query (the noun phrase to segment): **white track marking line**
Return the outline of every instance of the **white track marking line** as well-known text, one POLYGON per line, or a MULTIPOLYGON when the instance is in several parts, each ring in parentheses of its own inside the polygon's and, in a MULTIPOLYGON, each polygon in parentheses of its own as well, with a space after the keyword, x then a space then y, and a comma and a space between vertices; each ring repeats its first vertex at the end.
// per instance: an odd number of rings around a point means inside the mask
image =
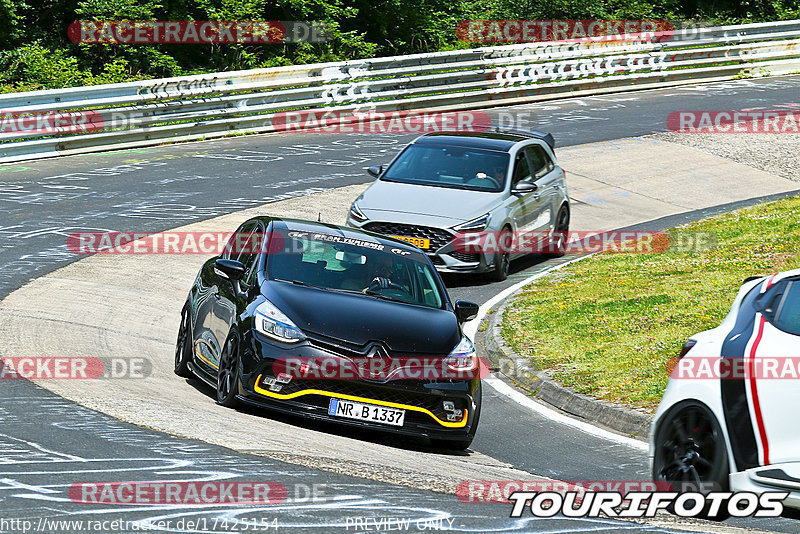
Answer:
POLYGON ((505 289, 480 306, 478 314, 476 318, 466 323, 463 328, 464 332, 470 339, 474 339, 479 325, 490 309, 498 303, 516 291, 532 282, 566 266, 589 257, 590 256, 583 256, 563 263, 537 273, 505 289))
POLYGON ((636 439, 620 435, 600 428, 586 422, 575 419, 546 406, 534 400, 510 386, 498 378, 491 375, 482 381, 489 385, 499 393, 509 398, 515 402, 557 423, 572 427, 599 438, 625 445, 638 450, 647 451, 648 447, 647 443, 636 439))
MULTIPOLYGON (((648 447, 647 443, 636 439, 620 435, 568 416, 532 399, 508 385, 499 379, 491 375, 483 381, 501 394, 509 398, 515 402, 549 419, 561 424, 572 427, 599 438, 625 445, 638 450, 647 451, 648 447)), ((590 256, 583 256, 555 266, 531 276, 503 290, 481 306, 477 317, 464 325, 464 332, 469 338, 474 339, 479 325, 490 309, 498 303, 516 291, 538 279, 566 266, 586 258, 590 256)))

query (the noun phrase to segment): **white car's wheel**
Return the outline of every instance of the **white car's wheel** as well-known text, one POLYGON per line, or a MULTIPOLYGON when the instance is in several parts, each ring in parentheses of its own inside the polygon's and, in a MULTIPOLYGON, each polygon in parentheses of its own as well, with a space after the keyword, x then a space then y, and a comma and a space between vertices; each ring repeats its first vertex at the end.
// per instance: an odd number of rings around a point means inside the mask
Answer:
MULTIPOLYGON (((689 400, 675 405, 662 419, 656 430, 653 466, 653 481, 669 483, 677 492, 698 491, 703 493, 728 490, 729 464, 725 440, 720 426, 712 412, 702 403, 689 400)), ((705 518, 721 520, 728 516, 723 506, 721 512, 712 516, 706 513, 705 518)))

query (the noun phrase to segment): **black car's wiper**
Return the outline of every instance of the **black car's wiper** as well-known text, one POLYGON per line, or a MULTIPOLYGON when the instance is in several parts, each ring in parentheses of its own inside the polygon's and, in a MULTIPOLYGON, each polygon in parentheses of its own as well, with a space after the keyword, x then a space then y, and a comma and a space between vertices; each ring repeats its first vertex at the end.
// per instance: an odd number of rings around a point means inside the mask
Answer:
POLYGON ((409 301, 396 298, 381 294, 383 293, 370 290, 367 290, 362 293, 364 294, 375 297, 380 299, 408 304, 410 303, 409 301))
POLYGON ((355 290, 340 288, 330 288, 331 291, 333 291, 351 294, 358 294, 363 295, 364 293, 363 292, 359 290, 355 290))
POLYGON ((299 280, 289 280, 277 278, 273 279, 273 280, 286 283, 290 283, 296 285, 313 288, 325 290, 329 290, 329 288, 313 285, 303 281, 299 280))
POLYGON ((300 280, 290 280, 275 278, 273 280, 286 283, 328 291, 371 296, 384 300, 397 302, 407 304, 411 303, 409 301, 387 296, 375 291, 369 290, 362 291, 339 288, 332 288, 313 285, 300 280))

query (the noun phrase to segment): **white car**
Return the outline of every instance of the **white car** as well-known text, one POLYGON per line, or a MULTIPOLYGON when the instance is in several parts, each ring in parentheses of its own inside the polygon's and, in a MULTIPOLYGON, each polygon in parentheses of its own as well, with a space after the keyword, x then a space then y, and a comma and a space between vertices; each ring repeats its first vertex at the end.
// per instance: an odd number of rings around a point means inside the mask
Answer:
POLYGON ((712 488, 716 491, 790 491, 783 506, 800 509, 800 379, 797 375, 800 358, 800 269, 776 275, 749 279, 743 284, 728 315, 717 328, 696 334, 685 344, 653 421, 650 437, 650 460, 654 480, 712 488))

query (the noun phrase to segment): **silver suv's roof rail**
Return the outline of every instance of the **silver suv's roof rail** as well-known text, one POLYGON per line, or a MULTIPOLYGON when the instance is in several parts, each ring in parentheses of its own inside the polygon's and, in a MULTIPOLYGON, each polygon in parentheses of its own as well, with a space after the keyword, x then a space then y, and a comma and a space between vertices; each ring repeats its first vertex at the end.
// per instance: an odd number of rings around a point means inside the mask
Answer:
POLYGON ((536 138, 541 140, 548 144, 553 149, 555 149, 555 140, 552 134, 540 131, 517 128, 495 126, 473 125, 471 127, 477 131, 509 134, 529 138, 536 138))

